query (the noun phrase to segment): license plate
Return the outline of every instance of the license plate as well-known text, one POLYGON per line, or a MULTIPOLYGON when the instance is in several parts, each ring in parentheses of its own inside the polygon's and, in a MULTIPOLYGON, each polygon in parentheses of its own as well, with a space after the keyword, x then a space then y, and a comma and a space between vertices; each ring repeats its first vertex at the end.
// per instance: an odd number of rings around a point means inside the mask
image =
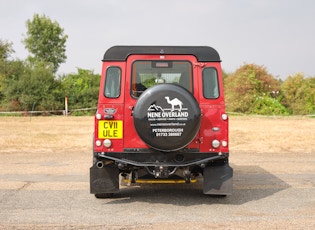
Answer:
POLYGON ((123 122, 120 120, 108 120, 104 121, 99 121, 98 126, 98 137, 101 138, 120 139, 122 138, 123 130, 123 122))

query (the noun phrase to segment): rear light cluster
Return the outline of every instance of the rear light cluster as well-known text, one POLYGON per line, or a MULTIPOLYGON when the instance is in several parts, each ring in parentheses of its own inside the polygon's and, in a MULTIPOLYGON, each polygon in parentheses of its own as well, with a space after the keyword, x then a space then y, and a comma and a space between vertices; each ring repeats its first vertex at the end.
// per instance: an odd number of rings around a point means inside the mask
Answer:
POLYGON ((226 121, 228 119, 228 115, 226 114, 222 114, 221 116, 222 120, 226 121))
MULTIPOLYGON (((97 140, 96 139, 95 144, 97 147, 101 147, 103 144, 103 146, 108 148, 112 146, 112 141, 109 139, 106 139, 102 140, 97 140)), ((98 113, 97 112, 95 116, 97 120, 101 120, 103 118, 102 114, 98 113)), ((104 118, 106 118, 106 115, 104 115, 104 118)))
POLYGON ((103 145, 108 148, 111 147, 112 143, 110 139, 106 139, 103 141, 103 145))
POLYGON ((228 144, 227 141, 223 141, 219 142, 221 141, 215 139, 215 140, 212 141, 212 147, 215 148, 219 148, 221 144, 222 147, 227 147, 228 144))
MULTIPOLYGON (((220 146, 225 147, 227 147, 228 146, 228 142, 225 140, 220 141, 216 139, 214 139, 211 144, 213 148, 219 148, 220 146)), ((227 121, 228 119, 228 115, 224 113, 224 114, 221 115, 221 117, 223 121, 227 121)))
POLYGON ((95 117, 96 117, 97 120, 100 120, 102 117, 103 116, 99 113, 97 113, 95 117))
POLYGON ((108 148, 111 147, 112 143, 110 139, 106 139, 102 142, 101 140, 96 140, 95 143, 96 146, 101 147, 103 143, 103 146, 108 148))
MULTIPOLYGON (((107 114, 107 112, 104 116, 104 119, 106 119, 110 120, 114 118, 113 114, 107 114)), ((101 120, 102 119, 102 115, 99 113, 98 112, 95 116, 97 120, 101 120)))

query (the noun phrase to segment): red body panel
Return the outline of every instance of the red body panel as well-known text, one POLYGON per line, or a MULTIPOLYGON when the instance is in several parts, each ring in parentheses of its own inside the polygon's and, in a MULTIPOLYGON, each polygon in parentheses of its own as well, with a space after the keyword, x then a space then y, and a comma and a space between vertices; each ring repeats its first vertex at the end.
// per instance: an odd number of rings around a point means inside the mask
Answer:
POLYGON ((137 60, 162 60, 183 60, 191 62, 193 67, 192 71, 194 80, 193 85, 193 94, 199 104, 202 115, 201 124, 199 133, 191 143, 186 148, 197 148, 201 152, 229 152, 228 146, 224 147, 220 146, 221 147, 214 149, 210 143, 215 139, 228 142, 228 120, 222 120, 222 114, 225 114, 225 109, 221 66, 219 62, 208 62, 206 63, 198 62, 194 56, 190 55, 130 55, 126 62, 103 62, 97 113, 102 115, 102 120, 104 120, 105 110, 110 108, 116 111, 109 120, 119 120, 123 122, 123 138, 119 139, 111 139, 113 145, 108 148, 102 145, 98 147, 95 143, 96 140, 104 141, 104 138, 99 138, 98 133, 99 129, 98 124, 99 120, 95 118, 94 147, 94 152, 122 152, 126 149, 137 148, 149 148, 139 137, 134 127, 132 112, 137 100, 130 95, 131 80, 130 79, 132 63, 137 60), (202 94, 202 69, 205 67, 213 67, 217 69, 220 89, 220 96, 216 99, 206 99, 202 94), (111 66, 116 66, 121 69, 122 77, 119 97, 115 98, 106 98, 104 95, 104 84, 106 77, 106 69, 111 66))

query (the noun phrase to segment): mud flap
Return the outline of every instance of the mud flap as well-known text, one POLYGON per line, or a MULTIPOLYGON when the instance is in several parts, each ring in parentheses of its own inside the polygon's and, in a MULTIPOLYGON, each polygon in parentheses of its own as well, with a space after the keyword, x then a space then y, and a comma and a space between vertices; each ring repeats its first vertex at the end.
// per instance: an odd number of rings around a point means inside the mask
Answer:
POLYGON ((204 168, 203 175, 203 192, 204 194, 217 195, 229 195, 232 193, 233 187, 233 169, 228 165, 230 164, 226 163, 222 165, 212 166, 208 166, 204 168))
POLYGON ((99 168, 94 164, 90 169, 90 193, 94 194, 98 194, 115 193, 119 192, 119 171, 118 167, 114 164, 110 165, 107 165, 101 168, 99 168))

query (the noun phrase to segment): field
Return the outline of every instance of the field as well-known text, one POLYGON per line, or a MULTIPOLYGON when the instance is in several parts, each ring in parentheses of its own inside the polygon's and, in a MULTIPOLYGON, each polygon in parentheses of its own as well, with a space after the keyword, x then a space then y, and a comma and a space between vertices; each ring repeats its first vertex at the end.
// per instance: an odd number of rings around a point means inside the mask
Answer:
POLYGON ((38 117, 0 117, 0 229, 123 229, 245 229, 315 229, 315 199, 315 119, 304 117, 277 117, 233 116, 229 117, 230 127, 230 162, 234 170, 234 190, 232 195, 224 199, 204 196, 201 192, 201 183, 185 185, 151 185, 122 187, 120 194, 111 199, 103 200, 96 199, 89 192, 89 168, 92 162, 92 147, 93 117, 38 117))
MULTIPOLYGON (((93 117, 66 117, 61 116, 57 117, 0 117, 0 140, 1 152, 14 153, 14 152, 27 151, 31 149, 39 152, 48 148, 52 151, 64 149, 64 152, 75 150, 86 150, 91 149, 91 144, 93 129, 93 117)), ((315 153, 315 147, 314 143, 315 137, 315 119, 304 117, 275 117, 235 116, 230 117, 230 150, 233 156, 233 152, 256 153, 281 153, 292 154, 315 153)))

